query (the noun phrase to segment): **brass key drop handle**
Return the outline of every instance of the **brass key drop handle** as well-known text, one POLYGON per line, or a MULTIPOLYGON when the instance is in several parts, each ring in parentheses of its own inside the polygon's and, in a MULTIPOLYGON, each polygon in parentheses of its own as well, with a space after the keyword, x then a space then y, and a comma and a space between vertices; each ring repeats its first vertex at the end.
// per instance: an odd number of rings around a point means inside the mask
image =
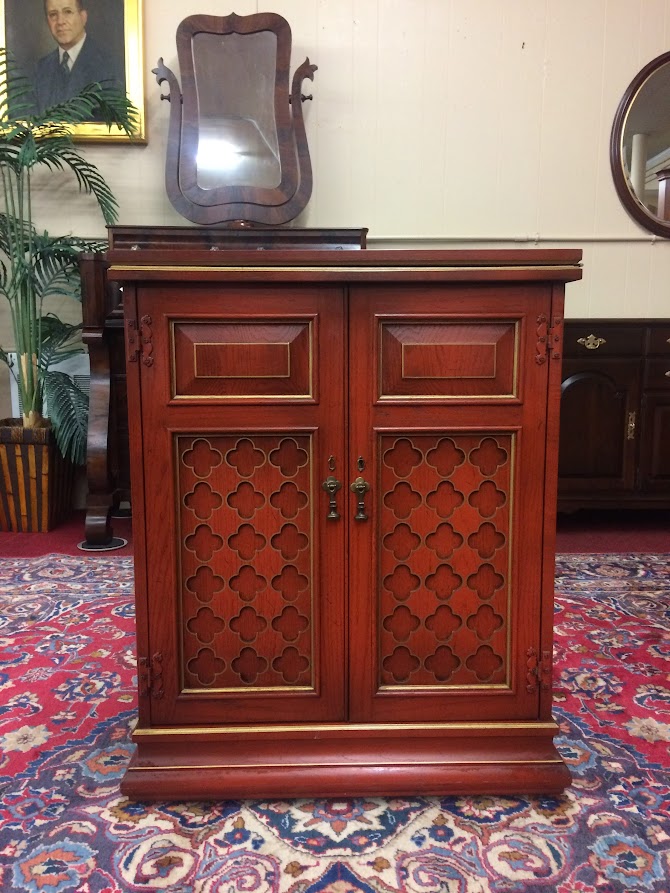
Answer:
POLYGON ((354 520, 361 521, 368 520, 368 516, 365 510, 365 493, 370 490, 370 484, 361 477, 359 475, 350 486, 350 490, 356 494, 358 498, 356 515, 354 516, 354 520))
POLYGON ((322 483, 322 487, 329 495, 329 505, 328 509, 327 520, 340 520, 340 515, 337 510, 336 494, 339 489, 341 489, 341 482, 336 479, 333 475, 329 475, 322 483))

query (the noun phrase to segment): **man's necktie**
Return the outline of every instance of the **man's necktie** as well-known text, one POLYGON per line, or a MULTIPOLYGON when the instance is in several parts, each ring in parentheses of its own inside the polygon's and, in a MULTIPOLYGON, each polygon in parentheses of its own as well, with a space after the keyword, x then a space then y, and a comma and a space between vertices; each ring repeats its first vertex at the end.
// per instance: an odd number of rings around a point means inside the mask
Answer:
POLYGON ((70 70, 69 63, 70 59, 69 55, 66 50, 63 54, 61 62, 61 68, 62 72, 65 76, 69 76, 70 70))

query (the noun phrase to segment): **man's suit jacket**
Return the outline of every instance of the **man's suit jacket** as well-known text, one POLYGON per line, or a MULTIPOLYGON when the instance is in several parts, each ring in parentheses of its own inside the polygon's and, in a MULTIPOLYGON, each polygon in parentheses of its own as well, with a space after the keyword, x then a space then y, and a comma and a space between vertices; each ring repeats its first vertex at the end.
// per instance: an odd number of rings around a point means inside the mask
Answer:
POLYGON ((124 82, 123 61, 117 62, 101 47, 87 35, 86 39, 69 74, 64 73, 60 64, 58 48, 37 62, 35 85, 38 109, 41 113, 47 108, 75 96, 87 85, 94 82, 105 82, 107 86, 112 84, 125 93, 124 82))

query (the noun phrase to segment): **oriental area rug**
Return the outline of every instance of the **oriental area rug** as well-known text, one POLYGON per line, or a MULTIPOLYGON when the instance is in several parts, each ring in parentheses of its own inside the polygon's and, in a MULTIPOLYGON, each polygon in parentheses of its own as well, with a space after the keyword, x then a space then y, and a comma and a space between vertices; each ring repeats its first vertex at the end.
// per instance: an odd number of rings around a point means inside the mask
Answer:
POLYGON ((2 893, 116 893, 120 891, 170 891, 174 893, 554 893, 670 893, 670 555, 590 555, 559 555, 557 567, 555 714, 560 726, 559 749, 572 770, 573 783, 562 797, 465 797, 148 804, 130 802, 119 794, 119 781, 132 751, 129 733, 135 713, 135 683, 132 558, 54 556, 0 560, 0 885, 2 893))

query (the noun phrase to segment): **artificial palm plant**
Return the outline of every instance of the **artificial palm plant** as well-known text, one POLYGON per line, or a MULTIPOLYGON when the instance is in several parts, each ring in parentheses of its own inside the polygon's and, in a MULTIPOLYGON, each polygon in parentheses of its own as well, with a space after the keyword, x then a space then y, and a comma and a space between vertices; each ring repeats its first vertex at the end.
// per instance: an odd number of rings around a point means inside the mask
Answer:
POLYGON ((4 206, 0 212, 0 291, 9 304, 18 367, 13 369, 6 350, 0 349, 0 358, 6 362, 17 379, 23 410, 23 427, 44 426, 43 409, 46 398, 51 424, 62 454, 81 464, 85 460, 87 397, 70 378, 50 367, 81 349, 78 345, 81 326, 65 323, 47 309, 52 298, 65 295, 81 299, 77 257, 82 250, 98 250, 104 243, 71 235, 53 236, 37 229, 33 216, 33 176, 38 167, 52 172, 49 180, 39 182, 39 189, 49 188, 49 182, 60 185, 63 172, 71 171, 79 189, 95 198, 107 225, 116 222, 117 202, 101 174, 82 154, 73 141, 73 126, 93 120, 121 128, 131 137, 137 122, 136 111, 126 96, 115 88, 93 83, 74 98, 37 113, 31 84, 18 70, 8 51, 0 48, 0 176, 4 206))

